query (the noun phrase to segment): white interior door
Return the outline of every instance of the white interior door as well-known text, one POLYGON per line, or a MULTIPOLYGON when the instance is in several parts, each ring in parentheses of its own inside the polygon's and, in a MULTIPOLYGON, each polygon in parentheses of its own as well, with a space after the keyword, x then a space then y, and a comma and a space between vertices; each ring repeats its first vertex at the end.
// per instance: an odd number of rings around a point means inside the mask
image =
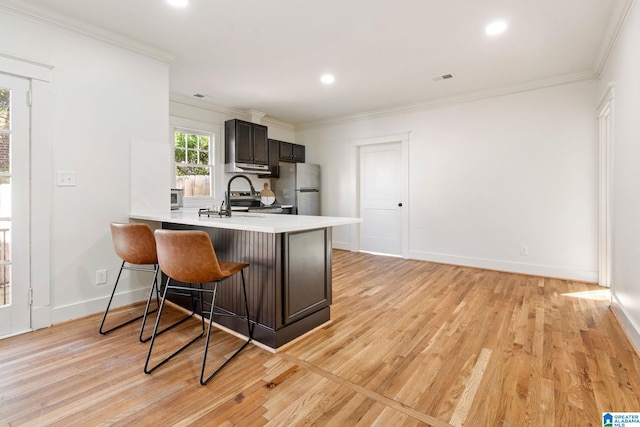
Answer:
POLYGON ((364 220, 360 228, 360 250, 369 252, 401 256, 403 248, 403 194, 403 186, 404 174, 402 166, 402 146, 399 142, 361 146, 359 156, 360 184, 360 216, 364 220))
POLYGON ((30 173, 29 152, 29 112, 28 97, 30 80, 0 73, 0 337, 15 334, 29 330, 31 317, 30 305, 29 218, 29 177, 30 173))

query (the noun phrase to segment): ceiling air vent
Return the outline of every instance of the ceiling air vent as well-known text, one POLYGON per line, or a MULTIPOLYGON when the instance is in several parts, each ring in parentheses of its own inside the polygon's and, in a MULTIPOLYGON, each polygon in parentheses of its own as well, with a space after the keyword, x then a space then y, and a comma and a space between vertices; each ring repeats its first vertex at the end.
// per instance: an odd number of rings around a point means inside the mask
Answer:
POLYGON ((447 73, 449 74, 445 74, 437 76, 432 78, 433 81, 438 81, 452 79, 454 78, 454 74, 452 73, 447 73))

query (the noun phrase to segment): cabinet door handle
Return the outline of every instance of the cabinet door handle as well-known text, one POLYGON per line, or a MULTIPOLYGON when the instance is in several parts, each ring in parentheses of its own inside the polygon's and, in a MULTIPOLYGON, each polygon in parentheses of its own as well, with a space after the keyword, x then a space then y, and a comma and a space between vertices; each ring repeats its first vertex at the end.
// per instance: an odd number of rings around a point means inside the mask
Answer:
POLYGON ((403 205, 401 201, 399 204, 398 202, 398 207, 402 207, 403 205))

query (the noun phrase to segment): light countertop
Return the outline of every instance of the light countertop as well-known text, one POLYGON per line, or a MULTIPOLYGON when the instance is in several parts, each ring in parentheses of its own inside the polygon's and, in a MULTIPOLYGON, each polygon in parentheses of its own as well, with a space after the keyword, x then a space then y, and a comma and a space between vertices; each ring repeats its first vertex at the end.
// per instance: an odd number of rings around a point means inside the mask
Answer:
POLYGON ((232 217, 204 216, 198 216, 198 209, 183 208, 183 209, 159 213, 133 213, 129 214, 130 219, 175 223, 178 224, 199 226, 270 233, 280 233, 300 231, 359 223, 363 221, 361 218, 343 217, 315 216, 237 212, 233 212, 232 217))

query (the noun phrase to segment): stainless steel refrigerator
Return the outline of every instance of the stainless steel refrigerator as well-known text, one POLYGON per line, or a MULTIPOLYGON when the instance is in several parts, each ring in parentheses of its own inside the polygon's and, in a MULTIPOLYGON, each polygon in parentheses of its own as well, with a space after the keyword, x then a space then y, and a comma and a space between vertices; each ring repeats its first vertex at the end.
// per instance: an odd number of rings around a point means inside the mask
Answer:
POLYGON ((320 166, 316 164, 304 163, 280 163, 279 168, 279 178, 274 180, 272 185, 276 195, 276 202, 282 205, 293 205, 293 213, 301 215, 320 215, 320 166))

